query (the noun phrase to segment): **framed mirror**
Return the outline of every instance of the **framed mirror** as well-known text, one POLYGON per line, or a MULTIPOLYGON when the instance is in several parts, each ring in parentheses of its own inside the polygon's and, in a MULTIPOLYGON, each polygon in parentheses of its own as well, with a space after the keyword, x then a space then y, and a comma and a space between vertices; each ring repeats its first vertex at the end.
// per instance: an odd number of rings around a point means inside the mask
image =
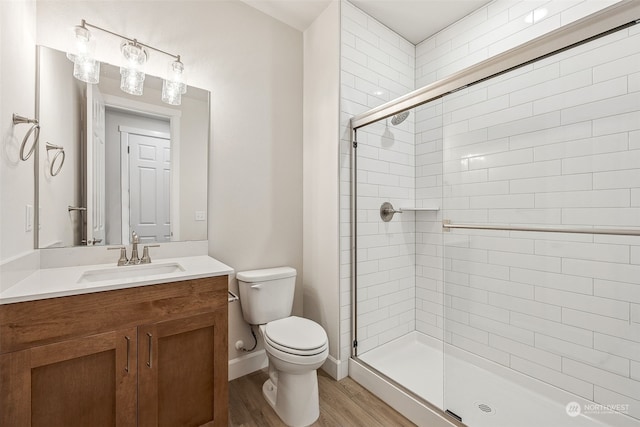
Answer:
POLYGON ((210 92, 189 86, 180 106, 167 105, 161 102, 162 79, 146 74, 143 96, 133 96, 120 91, 120 68, 102 62, 99 83, 94 85, 84 83, 73 78, 73 65, 64 52, 42 46, 38 46, 37 115, 41 129, 38 151, 36 191, 39 220, 37 247, 42 248, 67 247, 71 246, 128 244, 133 230, 138 234, 141 243, 145 243, 207 239, 207 199, 210 92))

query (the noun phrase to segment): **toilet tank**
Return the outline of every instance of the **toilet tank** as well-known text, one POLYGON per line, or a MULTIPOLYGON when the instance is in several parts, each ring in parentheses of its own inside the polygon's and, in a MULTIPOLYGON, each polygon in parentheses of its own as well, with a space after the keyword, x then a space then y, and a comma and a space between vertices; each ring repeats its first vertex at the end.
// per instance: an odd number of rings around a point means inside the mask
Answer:
POLYGON ((235 275, 238 281, 241 307, 245 321, 250 324, 257 325, 291 316, 295 288, 296 270, 290 267, 272 268, 239 272, 235 275))

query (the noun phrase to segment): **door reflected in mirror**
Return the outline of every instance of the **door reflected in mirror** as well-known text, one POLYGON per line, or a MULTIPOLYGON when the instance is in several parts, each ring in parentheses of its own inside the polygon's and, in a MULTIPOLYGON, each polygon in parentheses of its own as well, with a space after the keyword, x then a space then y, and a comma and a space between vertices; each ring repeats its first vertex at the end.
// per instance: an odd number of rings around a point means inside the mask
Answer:
POLYGON ((38 182, 38 199, 40 220, 38 248, 75 246, 128 244, 133 230, 138 234, 141 243, 193 240, 205 240, 207 236, 206 214, 209 123, 209 92, 189 86, 180 106, 169 106, 161 102, 162 79, 147 74, 143 96, 128 95, 119 89, 119 68, 105 63, 101 66, 100 84, 85 84, 73 78, 73 65, 63 52, 40 46, 38 50, 40 140, 63 146, 67 157, 64 167, 56 176, 50 176, 49 160, 43 144, 39 146, 38 182))

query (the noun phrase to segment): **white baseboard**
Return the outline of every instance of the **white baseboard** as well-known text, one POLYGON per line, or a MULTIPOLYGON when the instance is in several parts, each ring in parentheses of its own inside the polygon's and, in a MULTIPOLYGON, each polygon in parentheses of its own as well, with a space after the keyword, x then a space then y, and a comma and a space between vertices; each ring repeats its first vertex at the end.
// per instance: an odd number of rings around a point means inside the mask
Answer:
POLYGON ((264 349, 248 354, 229 360, 228 365, 228 377, 230 381, 256 371, 263 369, 268 366, 268 360, 264 349))
POLYGON ((345 363, 329 355, 327 359, 321 368, 325 372, 338 381, 348 376, 348 363, 345 363))
POLYGON ((341 380, 345 378, 349 375, 349 365, 348 360, 346 361, 339 361, 338 371, 338 375, 337 380, 341 380))

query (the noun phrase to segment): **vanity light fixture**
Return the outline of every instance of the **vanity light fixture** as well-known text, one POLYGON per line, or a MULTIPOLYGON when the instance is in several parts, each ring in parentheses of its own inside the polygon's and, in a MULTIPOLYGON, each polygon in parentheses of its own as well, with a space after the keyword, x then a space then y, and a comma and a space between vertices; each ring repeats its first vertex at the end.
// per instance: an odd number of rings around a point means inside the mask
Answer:
POLYGON ((162 96, 162 101, 172 105, 181 105, 181 95, 186 93, 187 86, 184 80, 184 66, 180 59, 180 55, 175 55, 111 31, 89 23, 83 19, 80 25, 74 28, 75 38, 75 48, 74 52, 67 53, 67 57, 74 62, 74 77, 86 83, 95 84, 99 83, 100 63, 94 58, 95 42, 89 28, 99 30, 123 39, 120 48, 123 58, 123 64, 120 69, 121 79, 120 87, 124 92, 134 95, 142 96, 145 76, 144 66, 149 57, 149 49, 164 54, 173 58, 169 65, 169 71, 163 83, 162 96))
POLYGON ((95 49, 95 40, 92 36, 91 32, 83 25, 74 27, 75 41, 75 48, 73 53, 69 52, 67 56, 74 64, 73 74, 75 78, 84 82, 92 84, 98 83, 100 70, 100 62, 93 57, 95 49))

